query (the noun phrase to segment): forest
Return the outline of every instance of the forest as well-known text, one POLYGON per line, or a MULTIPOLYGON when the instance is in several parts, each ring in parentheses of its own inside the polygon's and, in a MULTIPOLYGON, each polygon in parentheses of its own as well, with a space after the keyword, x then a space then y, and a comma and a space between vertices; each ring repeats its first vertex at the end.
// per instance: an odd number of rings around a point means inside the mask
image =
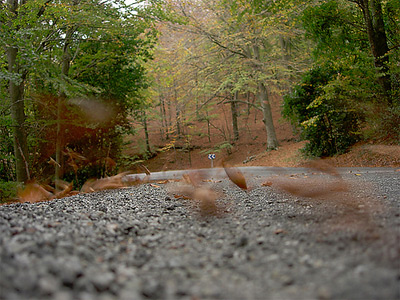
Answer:
POLYGON ((279 137, 276 132, 280 117, 289 122, 298 139, 306 141, 302 154, 308 157, 328 157, 344 153, 358 141, 394 145, 400 144, 400 0, 138 0, 134 1, 114 0, 7 0, 0 3, 0 202, 15 198, 24 185, 39 183, 46 192, 63 195, 74 190, 81 190, 89 180, 116 176, 143 166, 147 160, 163 152, 179 149, 190 159, 191 151, 205 142, 214 144, 212 148, 201 149, 206 153, 224 152, 228 156, 242 135, 265 140, 263 151, 279 151, 279 137), (262 128, 256 131, 244 131, 251 117, 262 119, 262 128), (279 104, 279 119, 273 111, 272 103, 279 104))

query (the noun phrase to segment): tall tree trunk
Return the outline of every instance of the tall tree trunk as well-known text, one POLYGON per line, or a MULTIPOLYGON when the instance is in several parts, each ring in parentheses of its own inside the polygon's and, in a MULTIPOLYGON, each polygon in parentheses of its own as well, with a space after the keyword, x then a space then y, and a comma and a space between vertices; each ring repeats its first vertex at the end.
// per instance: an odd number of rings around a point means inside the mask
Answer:
MULTIPOLYGON (((172 107, 171 100, 169 97, 167 100, 168 109, 168 113, 167 130, 167 136, 171 133, 172 129, 172 107)), ((168 137, 167 138, 168 140, 168 137)))
POLYGON ((179 103, 178 104, 178 99, 177 90, 175 84, 174 85, 174 97, 176 113, 176 125, 177 133, 178 137, 180 137, 182 133, 181 128, 181 107, 179 103))
POLYGON ((390 96, 391 92, 391 80, 388 67, 389 59, 388 55, 389 49, 383 19, 381 0, 362 0, 358 3, 362 9, 367 31, 369 41, 374 60, 375 66, 379 74, 378 79, 379 84, 381 85, 389 102, 391 102, 390 96))
POLYGON ((208 141, 211 142, 211 135, 210 120, 208 109, 208 107, 205 107, 205 111, 207 124, 207 131, 208 141))
MULTIPOLYGON (((57 108, 57 124, 56 147, 56 159, 55 172, 56 186, 59 179, 61 179, 63 175, 63 165, 64 165, 62 152, 64 147, 64 127, 62 123, 62 115, 63 105, 66 98, 65 92, 61 91, 58 99, 57 108)), ((63 50, 62 63, 62 71, 61 69, 62 76, 67 77, 69 73, 71 58, 70 51, 69 51, 71 39, 75 29, 70 27, 67 31, 63 50)))
MULTIPOLYGON (((24 80, 25 75, 23 74, 20 80, 10 80, 9 85, 9 91, 11 106, 11 115, 14 122, 13 130, 14 152, 16 163, 16 173, 18 182, 24 182, 29 179, 28 158, 28 151, 27 138, 25 129, 24 96, 24 80)), ((10 46, 7 50, 8 72, 16 74, 21 72, 17 60, 18 50, 17 48, 10 46)), ((18 0, 8 0, 7 2, 10 12, 16 16, 17 16, 18 0)))
POLYGON ((239 139, 238 121, 237 102, 238 98, 238 94, 237 90, 234 94, 232 99, 230 103, 231 105, 232 122, 233 134, 233 140, 236 141, 239 139))
POLYGON ((247 116, 251 115, 250 114, 251 107, 250 96, 250 92, 247 92, 247 116))
POLYGON ((142 122, 144 127, 145 135, 146 150, 150 155, 151 151, 149 140, 149 135, 147 123, 147 117, 145 112, 143 110, 142 112, 142 122))
POLYGON ((165 103, 165 99, 162 99, 162 106, 163 124, 165 131, 165 137, 167 141, 169 138, 169 130, 168 126, 169 128, 166 112, 165 103))
MULTIPOLYGON (((270 104, 268 96, 268 92, 264 82, 259 80, 258 84, 257 97, 262 109, 263 115, 263 120, 267 133, 267 150, 276 150, 278 146, 278 142, 272 117, 272 113, 270 104)), ((260 51, 258 45, 253 45, 253 53, 254 57, 257 62, 261 62, 260 57, 260 51)), ((262 72, 261 68, 258 64, 254 67, 260 72, 262 72)))
POLYGON ((268 93, 264 83, 260 82, 258 85, 258 92, 257 96, 261 106, 263 114, 263 122, 264 122, 267 133, 267 150, 276 150, 278 146, 278 141, 276 135, 275 128, 273 123, 272 114, 270 103, 268 97, 268 93))
POLYGON ((160 91, 159 97, 160 105, 160 110, 161 124, 160 129, 161 139, 164 140, 164 136, 165 134, 165 138, 168 139, 168 131, 166 122, 165 109, 164 101, 163 96, 160 91))

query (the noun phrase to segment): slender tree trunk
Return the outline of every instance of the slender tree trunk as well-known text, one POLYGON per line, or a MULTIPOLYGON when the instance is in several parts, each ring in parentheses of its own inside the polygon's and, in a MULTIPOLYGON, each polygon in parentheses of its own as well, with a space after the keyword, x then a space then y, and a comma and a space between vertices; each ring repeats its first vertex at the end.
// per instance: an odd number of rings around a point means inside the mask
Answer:
POLYGON ((262 108, 263 114, 263 122, 264 122, 267 133, 267 150, 276 150, 278 146, 278 141, 276 135, 275 128, 273 123, 272 114, 270 103, 268 97, 268 93, 264 83, 260 82, 258 86, 258 99, 262 108))
POLYGON ((369 41, 374 60, 375 66, 379 74, 378 79, 379 84, 381 85, 389 102, 391 102, 390 96, 391 90, 391 80, 388 67, 389 59, 388 55, 389 49, 383 19, 381 0, 362 0, 359 4, 362 9, 367 31, 369 41))
POLYGON ((144 127, 145 135, 146 150, 150 155, 151 151, 149 140, 149 135, 147 121, 147 117, 145 112, 143 110, 142 115, 142 122, 144 127))
POLYGON ((236 91, 233 96, 232 100, 230 104, 231 104, 232 123, 233 133, 233 140, 236 141, 239 139, 238 119, 237 104, 238 96, 238 92, 236 91))
POLYGON ((172 110, 171 99, 169 99, 167 100, 168 108, 168 121, 167 130, 167 134, 168 136, 170 132, 171 134, 172 128, 172 110))
MULTIPOLYGON (((57 106, 57 125, 56 148, 56 160, 55 171, 56 187, 57 185, 57 181, 63 177, 63 166, 64 164, 62 152, 64 147, 64 130, 62 122, 62 114, 64 103, 66 96, 62 90, 58 99, 57 106)), ((67 77, 69 73, 71 58, 70 51, 70 44, 72 36, 75 30, 74 28, 67 29, 63 51, 62 62, 62 71, 61 69, 62 76, 67 77)))
POLYGON ((180 136, 181 136, 182 132, 181 131, 181 111, 179 106, 177 103, 176 108, 176 121, 177 135, 180 136))
POLYGON ((247 92, 247 116, 251 115, 250 114, 251 107, 250 98, 250 92, 247 92))
POLYGON ((55 178, 56 186, 59 179, 61 179, 63 175, 62 167, 63 161, 62 162, 63 155, 62 157, 63 139, 63 134, 61 117, 62 117, 63 98, 62 97, 58 97, 57 104, 57 119, 56 150, 56 155, 55 174, 55 178))
POLYGON ((169 138, 169 128, 166 112, 165 104, 165 100, 163 97, 162 102, 162 112, 163 124, 165 131, 165 137, 167 141, 169 138))
POLYGON ((180 137, 182 133, 181 130, 181 108, 179 103, 178 102, 177 91, 175 85, 174 87, 174 98, 175 102, 176 116, 176 121, 177 135, 180 137))
POLYGON ((206 114, 207 128, 208 141, 211 142, 211 134, 210 121, 209 116, 208 107, 205 107, 206 114))
POLYGON ((164 104, 164 100, 161 93, 159 94, 160 110, 161 123, 160 130, 161 140, 164 140, 164 129, 166 128, 165 123, 165 119, 164 104))
MULTIPOLYGON (((27 138, 25 128, 25 119, 26 119, 24 110, 25 106, 24 99, 24 80, 25 75, 22 75, 22 77, 19 81, 14 80, 10 80, 9 85, 9 91, 11 107, 11 115, 14 122, 13 130, 14 150, 16 165, 16 174, 18 182, 24 182, 29 179, 28 156, 28 151, 27 138)), ((17 61, 18 49, 14 47, 9 47, 7 50, 8 72, 16 74, 21 72, 17 61)), ((16 16, 18 7, 18 0, 8 0, 7 2, 10 12, 16 16)))
MULTIPOLYGON (((258 86, 257 96, 263 112, 263 120, 267 133, 267 150, 276 150, 278 146, 278 142, 273 121, 271 108, 268 96, 268 91, 263 81, 259 81, 258 86)), ((253 45, 253 52, 254 58, 258 61, 260 61, 260 51, 258 45, 253 45)), ((263 72, 257 64, 256 68, 258 68, 259 72, 263 72)))

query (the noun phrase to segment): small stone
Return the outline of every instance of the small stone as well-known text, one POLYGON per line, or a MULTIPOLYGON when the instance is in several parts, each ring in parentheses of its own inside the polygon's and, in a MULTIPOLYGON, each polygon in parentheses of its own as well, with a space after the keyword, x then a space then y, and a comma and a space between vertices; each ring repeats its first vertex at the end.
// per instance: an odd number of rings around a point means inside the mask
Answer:
POLYGON ((53 295, 59 288, 60 284, 58 280, 54 277, 42 277, 41 279, 40 277, 38 284, 39 288, 43 294, 48 295, 53 295))
POLYGON ((83 274, 83 269, 80 262, 78 258, 74 256, 70 258, 61 262, 61 263, 58 267, 59 276, 60 276, 62 281, 64 285, 68 286, 72 286, 77 277, 83 274))
POLYGON ((38 281, 36 275, 33 271, 33 270, 27 272, 19 273, 14 279, 14 285, 18 291, 30 292, 32 291, 36 288, 38 281))
POLYGON ((248 243, 248 238, 246 236, 243 236, 236 242, 236 246, 239 247, 243 247, 247 245, 248 243))
POLYGON ((286 233, 286 231, 285 230, 280 228, 281 229, 276 229, 274 233, 277 235, 286 233))
POLYGON ((116 234, 118 228, 119 228, 118 224, 114 223, 108 223, 106 226, 106 228, 108 231, 109 232, 112 234, 116 234))
POLYGON ((146 298, 155 299, 162 299, 164 295, 164 286, 159 282, 155 280, 151 279, 146 282, 142 288, 142 293, 146 298))
POLYGON ((91 279, 91 281, 95 287, 99 292, 102 292, 108 290, 113 281, 115 277, 114 273, 110 272, 104 272, 106 273, 102 273, 94 275, 91 279))
POLYGON ((53 295, 52 299, 57 300, 72 300, 72 296, 69 292, 65 291, 60 291, 53 295))

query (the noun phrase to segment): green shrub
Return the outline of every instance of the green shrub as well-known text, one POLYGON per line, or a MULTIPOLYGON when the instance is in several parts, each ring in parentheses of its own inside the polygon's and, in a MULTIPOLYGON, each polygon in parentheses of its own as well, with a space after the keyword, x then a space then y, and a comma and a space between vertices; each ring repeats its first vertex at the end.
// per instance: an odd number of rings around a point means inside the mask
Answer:
POLYGON ((396 103, 392 106, 377 105, 373 105, 367 115, 368 120, 366 128, 364 132, 365 137, 370 140, 376 141, 387 144, 400 144, 400 105, 396 103))
POLYGON ((285 96, 282 113, 284 117, 290 120, 293 126, 300 129, 302 139, 310 141, 303 150, 306 155, 311 156, 323 157, 343 153, 352 145, 359 140, 360 134, 360 124, 361 116, 356 109, 352 108, 352 103, 346 96, 342 94, 342 86, 345 80, 341 76, 341 72, 328 65, 329 66, 318 66, 308 71, 303 77, 301 83, 295 86, 292 93, 285 96))
POLYGON ((15 182, 8 182, 0 181, 0 203, 4 203, 9 201, 15 199, 17 194, 17 189, 19 185, 19 183, 15 182))

